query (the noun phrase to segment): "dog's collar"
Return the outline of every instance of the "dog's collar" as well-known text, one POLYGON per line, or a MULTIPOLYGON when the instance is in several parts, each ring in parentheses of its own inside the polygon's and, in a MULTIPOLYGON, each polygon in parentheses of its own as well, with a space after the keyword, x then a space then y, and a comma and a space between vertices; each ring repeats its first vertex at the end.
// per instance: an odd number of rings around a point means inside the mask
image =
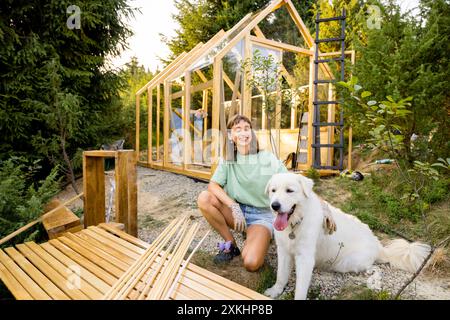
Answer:
POLYGON ((291 230, 290 234, 289 232, 289 237, 291 240, 295 239, 295 234, 294 232, 297 226, 302 222, 303 218, 298 218, 296 222, 293 225, 292 223, 290 224, 291 230))

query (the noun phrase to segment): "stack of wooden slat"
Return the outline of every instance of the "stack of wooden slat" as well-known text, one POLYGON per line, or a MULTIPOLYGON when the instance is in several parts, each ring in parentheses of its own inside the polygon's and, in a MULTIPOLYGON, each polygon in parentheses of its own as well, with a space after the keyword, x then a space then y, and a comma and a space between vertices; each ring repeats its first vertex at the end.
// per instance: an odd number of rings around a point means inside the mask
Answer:
POLYGON ((143 282, 143 287, 137 299, 140 300, 156 300, 169 299, 173 291, 187 264, 195 251, 206 237, 208 232, 193 251, 188 259, 183 263, 184 257, 199 228, 198 223, 192 223, 187 215, 174 220, 159 236, 144 253, 123 275, 105 295, 103 299, 110 300, 121 300, 126 299, 139 282, 143 282))

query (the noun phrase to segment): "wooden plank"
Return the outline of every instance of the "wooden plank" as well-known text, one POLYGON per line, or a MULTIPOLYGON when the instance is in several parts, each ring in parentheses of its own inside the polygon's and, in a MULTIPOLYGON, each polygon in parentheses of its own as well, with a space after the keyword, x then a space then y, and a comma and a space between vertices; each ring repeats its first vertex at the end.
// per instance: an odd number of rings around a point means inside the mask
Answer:
POLYGON ((59 238, 62 242, 70 246, 84 256, 90 260, 96 262, 99 266, 109 268, 109 272, 118 277, 125 271, 127 270, 127 264, 108 253, 76 235, 69 234, 64 237, 59 238))
POLYGON ((60 207, 61 203, 62 202, 56 201, 53 205, 55 206, 56 211, 50 214, 45 215, 42 220, 43 225, 47 232, 50 238, 51 239, 55 237, 60 233, 64 231, 73 227, 79 226, 81 225, 80 218, 75 215, 71 210, 64 206, 60 207))
POLYGON ((16 280, 16 279, 0 261, 0 278, 1 280, 12 294, 17 300, 33 300, 33 298, 20 283, 20 282, 16 280))
POLYGON ((118 277, 114 276, 100 267, 95 263, 87 259, 83 256, 74 250, 70 247, 64 244, 58 239, 54 239, 49 241, 52 246, 56 248, 62 253, 74 261, 81 266, 88 270, 97 277, 109 285, 113 285, 116 281, 118 277))
POLYGON ((115 248, 107 245, 99 240, 98 239, 97 237, 93 237, 92 234, 89 234, 85 232, 89 230, 85 230, 85 231, 76 235, 78 237, 82 239, 96 247, 104 251, 118 259, 123 262, 129 264, 135 261, 135 259, 131 258, 122 252, 115 248))
MULTIPOLYGON (((79 266, 74 265, 68 267, 45 251, 42 247, 33 242, 26 242, 25 246, 52 268, 61 275, 64 280, 64 287, 68 287, 69 291, 71 291, 70 286, 71 284, 75 289, 78 285, 80 290, 88 299, 101 299, 102 293, 92 286, 86 281, 82 278, 81 273, 79 266), (73 281, 74 283, 69 282, 73 281)), ((77 299, 75 296, 73 299, 77 299)))
POLYGON ((70 298, 59 288, 52 282, 39 270, 32 264, 20 253, 14 248, 10 247, 5 249, 5 251, 19 266, 23 270, 53 299, 58 300, 69 300, 70 298))
POLYGON ((250 36, 250 40, 256 44, 259 45, 271 48, 275 48, 287 51, 305 55, 311 56, 314 54, 311 50, 291 45, 276 41, 273 40, 260 38, 261 37, 250 36))
POLYGON ((90 227, 88 230, 93 232, 97 234, 102 237, 103 237, 112 241, 122 249, 123 246, 123 248, 135 253, 135 255, 131 257, 135 258, 139 256, 144 253, 145 250, 141 248, 141 247, 131 243, 130 242, 123 239, 118 236, 112 234, 112 233, 108 232, 104 229, 97 227, 90 227))
POLYGON ((84 223, 85 227, 92 225, 96 225, 105 221, 105 193, 104 160, 103 158, 93 157, 89 156, 85 151, 83 154, 84 161, 83 162, 83 169, 84 207, 84 223))
POLYGON ((115 158, 117 151, 105 150, 91 150, 89 151, 85 151, 84 150, 83 155, 90 157, 110 158, 115 158))
POLYGON ((150 246, 148 243, 141 240, 137 238, 133 237, 126 233, 120 230, 115 229, 104 223, 103 223, 98 226, 99 227, 111 233, 120 237, 120 238, 125 240, 141 248, 146 249, 150 246))
POLYGON ((218 275, 212 272, 191 263, 188 265, 187 269, 207 279, 209 279, 235 291, 252 299, 261 300, 270 300, 270 298, 250 289, 218 275))
POLYGON ((103 294, 109 290, 110 286, 104 281, 98 277, 96 275, 67 256, 47 242, 40 245, 44 250, 67 267, 71 267, 75 266, 80 269, 80 274, 82 278, 93 286, 98 291, 103 294))
POLYGON ((119 243, 108 238, 103 236, 104 235, 100 232, 95 232, 91 229, 87 229, 77 235, 85 235, 89 237, 90 239, 94 239, 99 242, 105 246, 115 250, 115 251, 120 252, 121 256, 124 256, 123 259, 132 262, 140 257, 141 255, 119 244, 119 243))
POLYGON ((51 281, 62 291, 69 297, 76 300, 86 300, 89 298, 83 292, 74 286, 72 284, 68 279, 64 277, 55 270, 52 266, 48 264, 40 257, 28 247, 24 244, 20 244, 15 247, 31 262, 51 281))
MULTIPOLYGON (((0 262, 5 269, 4 274, 9 275, 10 274, 22 286, 33 299, 40 300, 49 300, 53 299, 26 273, 22 270, 20 266, 15 263, 4 251, 0 249, 0 262)), ((20 292, 20 288, 16 289, 19 291, 13 291, 8 287, 13 295, 18 299, 23 294, 20 292)), ((1 280, 4 280, 3 276, 1 280)), ((15 290, 14 286, 12 289, 15 290)))
POLYGON ((56 239, 60 241, 90 261, 91 261, 118 279, 123 272, 123 265, 122 268, 112 264, 109 260, 102 257, 94 253, 78 243, 70 239, 65 236, 56 239))

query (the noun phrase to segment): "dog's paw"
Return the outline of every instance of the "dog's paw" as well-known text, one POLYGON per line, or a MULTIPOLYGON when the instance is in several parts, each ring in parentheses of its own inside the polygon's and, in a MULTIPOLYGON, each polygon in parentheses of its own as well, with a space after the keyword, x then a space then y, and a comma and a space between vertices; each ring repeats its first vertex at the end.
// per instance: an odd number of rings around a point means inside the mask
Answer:
POLYGON ((264 292, 265 295, 269 297, 274 298, 278 297, 283 291, 283 288, 277 287, 279 286, 274 285, 274 286, 268 289, 264 292))

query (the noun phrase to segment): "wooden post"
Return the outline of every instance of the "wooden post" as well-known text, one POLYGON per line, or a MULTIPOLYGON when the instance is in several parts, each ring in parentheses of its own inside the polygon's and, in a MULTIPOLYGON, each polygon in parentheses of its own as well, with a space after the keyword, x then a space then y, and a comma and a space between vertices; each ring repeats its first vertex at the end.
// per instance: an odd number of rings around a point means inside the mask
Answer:
POLYGON ((349 127, 349 140, 348 157, 348 164, 347 168, 350 172, 352 169, 352 127, 349 127))
POLYGON ((183 162, 184 162, 183 166, 184 170, 188 170, 189 166, 192 162, 192 141, 190 131, 190 121, 191 99, 191 75, 190 71, 185 71, 185 87, 184 106, 183 111, 184 109, 183 119, 182 123, 184 124, 184 130, 183 141, 184 145, 183 150, 183 162))
POLYGON ((160 121, 161 121, 160 117, 161 97, 161 86, 158 82, 157 87, 157 110, 156 119, 157 119, 156 126, 156 147, 157 151, 156 156, 156 161, 159 161, 160 159, 160 150, 159 152, 160 146, 160 121))
POLYGON ((147 162, 148 164, 152 163, 153 159, 153 147, 152 143, 153 123, 152 125, 153 117, 153 88, 149 87, 147 91, 148 105, 148 149, 147 162))
POLYGON ((85 228, 105 222, 105 186, 104 163, 104 157, 94 157, 88 156, 84 152, 83 159, 83 178, 84 200, 84 224, 85 228))
POLYGON ((221 60, 215 59, 213 67, 213 93, 212 116, 212 120, 211 127, 212 125, 211 140, 211 173, 214 173, 217 167, 219 159, 220 153, 220 142, 219 119, 219 115, 221 99, 221 80, 222 64, 221 60))
MULTIPOLYGON (((336 122, 336 114, 335 116, 336 105, 333 104, 328 106, 328 120, 327 120, 329 123, 336 122)), ((334 144, 335 138, 335 133, 334 131, 335 127, 329 125, 327 134, 328 132, 327 144, 334 144)), ((334 157, 334 148, 332 147, 327 149, 327 157, 326 162, 327 166, 331 166, 332 164, 332 160, 334 157)), ((328 100, 330 101, 334 101, 335 99, 335 91, 332 84, 330 82, 329 86, 328 95, 328 100)))
POLYGON ((139 156, 140 148, 140 95, 136 95, 136 145, 135 147, 136 151, 138 154, 139 156))
MULTIPOLYGON (((243 105, 243 114, 251 120, 252 108, 252 90, 248 84, 248 77, 250 74, 250 66, 247 67, 244 73, 243 90, 243 94, 241 98, 243 105)), ((248 61, 248 59, 253 59, 252 45, 250 39, 250 32, 244 37, 244 61, 248 61)))
POLYGON ((105 222, 105 189, 104 158, 115 158, 115 183, 116 187, 115 196, 115 212, 116 222, 125 224, 125 231, 133 236, 137 236, 137 180, 136 175, 137 153, 133 150, 122 150, 118 151, 87 151, 83 153, 83 167, 84 175, 83 179, 84 187, 84 223, 85 227, 96 225, 105 222))
POLYGON ((164 149, 163 166, 166 167, 169 165, 169 137, 170 121, 171 97, 171 92, 172 90, 170 81, 165 80, 164 85, 164 101, 165 99, 164 106, 164 121, 163 132, 164 130, 163 137, 164 149))
MULTIPOLYGON (((313 92, 314 88, 313 84, 314 78, 314 57, 310 55, 310 61, 309 88, 309 92, 308 115, 308 135, 307 139, 308 143, 307 148, 307 164, 308 168, 311 168, 313 163, 313 151, 312 147, 313 139, 313 123, 314 119, 313 114, 314 114, 313 97, 313 92)), ((310 49, 314 52, 314 47, 310 49)))

